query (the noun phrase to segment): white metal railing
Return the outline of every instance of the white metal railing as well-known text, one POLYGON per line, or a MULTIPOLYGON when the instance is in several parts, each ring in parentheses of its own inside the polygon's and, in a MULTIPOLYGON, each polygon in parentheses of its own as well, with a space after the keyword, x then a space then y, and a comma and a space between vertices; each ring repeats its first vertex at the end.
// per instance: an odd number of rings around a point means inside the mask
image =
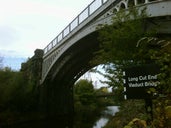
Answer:
MULTIPOLYGON (((51 65, 53 62, 60 49, 56 50, 55 51, 55 52, 51 54, 50 53, 61 44, 62 44, 63 41, 65 41, 67 35, 68 36, 72 32, 71 36, 77 32, 78 32, 80 28, 86 24, 87 22, 85 21, 88 21, 89 22, 94 17, 89 17, 90 16, 94 13, 95 15, 95 11, 98 13, 97 11, 101 6, 105 4, 105 5, 112 4, 109 2, 113 2, 116 1, 116 0, 95 0, 89 5, 66 27, 65 28, 62 32, 58 34, 58 36, 51 41, 45 48, 44 51, 45 59, 43 60, 42 77, 42 82, 44 81, 47 74, 50 69, 51 65), (50 55, 51 56, 48 56, 48 52, 50 55), (46 57, 47 54, 48 57, 46 57), (90 18, 88 19, 86 18, 90 18), (78 29, 76 29, 77 27, 78 29), (82 23, 84 24, 81 24, 82 23)), ((111 15, 115 14, 114 10, 116 9, 116 13, 120 11, 120 9, 127 9, 133 5, 133 6, 137 6, 145 4, 145 5, 147 4, 151 5, 154 1, 154 5, 156 3, 164 2, 166 1, 166 4, 160 4, 160 11, 164 9, 165 8, 166 12, 164 14, 170 14, 170 4, 167 5, 167 1, 171 2, 171 0, 144 0, 145 1, 139 0, 118 0, 117 1, 116 5, 113 5, 112 10, 113 8, 113 11, 111 15), (166 6, 166 9, 165 7, 166 6), (169 10, 169 13, 168 12, 169 10)), ((150 16, 154 13, 154 16, 159 16, 155 14, 155 12, 159 12, 158 11, 153 5, 152 8, 150 11, 150 16), (156 11, 151 11, 154 10, 156 11)), ((161 11, 161 15, 163 15, 163 11, 162 13, 161 11)), ((108 16, 108 13, 105 14, 108 16)), ((156 5, 155 7, 157 7, 156 5)))
POLYGON ((60 44, 63 39, 68 35, 77 27, 83 22, 90 16, 99 8, 109 0, 95 0, 89 4, 74 20, 59 34, 44 48, 44 55, 48 53, 53 48, 58 44, 60 44))
MULTIPOLYGON (((76 28, 90 16, 109 0, 95 0, 91 2, 77 17, 66 27, 64 29, 61 33, 57 35, 58 36, 54 38, 44 49, 44 55, 45 55, 55 47, 56 45, 61 43, 63 39, 71 33, 76 28)), ((134 1, 135 6, 136 5, 140 3, 149 3, 151 1, 158 1, 156 0, 145 0, 144 2, 140 0, 126 0, 129 1, 134 1)))

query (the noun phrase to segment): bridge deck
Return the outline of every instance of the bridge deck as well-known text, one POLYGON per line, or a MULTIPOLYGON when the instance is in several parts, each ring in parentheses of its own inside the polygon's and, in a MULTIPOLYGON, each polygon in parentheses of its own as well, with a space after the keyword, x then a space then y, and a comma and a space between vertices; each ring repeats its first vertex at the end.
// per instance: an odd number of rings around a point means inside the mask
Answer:
MULTIPOLYGON (((150 17, 171 16, 171 0, 143 0, 145 1, 139 0, 95 0, 87 6, 68 26, 44 48, 43 64, 42 69, 42 79, 41 81, 43 82, 48 74, 52 67, 61 55, 75 43, 89 34, 96 30, 97 25, 100 24, 107 23, 111 22, 111 19, 115 14, 117 12, 124 9, 128 10, 127 9, 132 6, 140 7, 147 7, 147 12, 150 17)), ((167 26, 162 30, 166 32, 167 32, 171 31, 167 26)))

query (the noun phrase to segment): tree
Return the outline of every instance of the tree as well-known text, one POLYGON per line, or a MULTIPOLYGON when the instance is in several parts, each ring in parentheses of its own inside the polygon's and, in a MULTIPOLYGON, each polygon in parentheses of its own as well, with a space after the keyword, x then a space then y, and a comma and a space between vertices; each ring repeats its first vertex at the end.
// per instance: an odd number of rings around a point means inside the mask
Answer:
POLYGON ((117 13, 115 17, 113 17, 113 24, 111 25, 107 25, 99 26, 99 35, 100 49, 96 54, 95 62, 96 61, 101 61, 105 63, 113 63, 117 64, 118 60, 129 60, 134 58, 134 54, 138 52, 137 51, 136 44, 139 39, 145 36, 148 36, 152 34, 153 33, 148 32, 147 34, 146 29, 146 20, 144 19, 146 15, 145 16, 145 11, 142 11, 142 14, 138 14, 138 11, 134 9, 132 9, 128 12, 130 13, 125 13, 125 11, 119 11, 121 12, 117 13), (131 20, 134 19, 136 20, 131 20))
POLYGON ((99 108, 97 107, 96 100, 95 91, 93 86, 92 81, 84 80, 79 80, 74 86, 74 100, 75 116, 76 119, 78 124, 75 124, 79 126, 73 126, 76 127, 85 127, 85 126, 89 127, 93 127, 94 120, 95 120, 98 112, 97 112, 99 108))
POLYGON ((155 29, 150 31, 146 29, 146 22, 144 14, 140 15, 135 11, 130 10, 129 13, 124 13, 122 12, 117 14, 113 19, 113 25, 105 25, 99 28, 99 32, 100 50, 96 54, 94 62, 101 62, 109 64, 103 68, 110 74, 105 76, 111 81, 106 82, 116 90, 115 91, 121 87, 121 90, 118 95, 123 91, 122 69, 127 66, 132 65, 139 65, 149 63, 154 63, 158 64, 161 68, 160 80, 160 84, 155 91, 155 93, 160 94, 155 101, 155 105, 157 106, 158 110, 158 114, 156 114, 156 119, 153 123, 158 127, 168 127, 167 121, 171 119, 165 115, 165 107, 169 105, 171 106, 170 96, 171 92, 171 51, 170 38, 163 37, 155 32, 155 29), (134 18, 136 20, 130 20, 134 18), (114 78, 113 75, 117 75, 114 78), (114 79, 110 79, 113 77, 114 79), (163 47, 166 46, 168 47, 163 47))
POLYGON ((107 64, 102 67, 104 68, 106 72, 104 73, 99 70, 95 72, 97 72, 102 75, 107 79, 106 81, 102 80, 100 80, 100 82, 108 85, 108 87, 112 87, 112 92, 114 95, 114 97, 113 98, 115 103, 118 103, 124 100, 123 85, 123 77, 122 73, 123 74, 121 69, 118 67, 117 69, 116 66, 114 64, 110 63, 111 64, 107 64))
POLYGON ((116 94, 118 98, 118 101, 123 99, 123 70, 126 66, 138 64, 143 63, 146 58, 143 56, 140 57, 136 55, 139 51, 139 50, 136 46, 138 41, 143 37, 148 37, 154 35, 155 35, 153 30, 147 31, 146 28, 146 21, 145 19, 146 15, 145 10, 146 9, 142 10, 141 14, 138 13, 139 11, 135 9, 130 9, 129 12, 121 11, 114 16, 112 25, 103 25, 98 27, 100 47, 100 50, 96 53, 96 56, 93 61, 95 63, 107 63, 104 67, 106 74, 102 74, 110 81, 105 81, 108 85, 112 87, 116 94))
POLYGON ((94 103, 95 100, 94 87, 91 81, 83 80, 81 80, 77 82, 74 86, 74 91, 75 95, 79 98, 79 100, 83 105, 87 105, 93 103, 94 103))
MULTIPOLYGON (((34 84, 33 86, 30 82, 28 82, 26 78, 25 79, 23 73, 19 72, 12 71, 10 68, 5 68, 4 70, 0 71, 0 107, 2 111, 4 111, 8 110, 14 112, 12 111, 22 112, 24 111, 33 109, 33 105, 35 105, 35 103, 36 97, 32 94, 34 84)), ((35 108, 37 106, 34 106, 34 110, 35 108)))
POLYGON ((159 65, 161 73, 159 75, 159 79, 160 83, 157 87, 152 93, 154 93, 158 94, 158 95, 154 101, 155 111, 154 116, 155 114, 155 118, 152 124, 156 126, 156 127, 163 128, 163 127, 167 128, 171 127, 171 118, 169 115, 169 114, 171 111, 168 111, 168 109, 171 105, 171 67, 171 47, 170 38, 160 39, 161 38, 156 38, 155 41, 157 42, 154 49, 154 46, 153 49, 149 50, 149 53, 152 60, 155 60, 155 63, 159 65))

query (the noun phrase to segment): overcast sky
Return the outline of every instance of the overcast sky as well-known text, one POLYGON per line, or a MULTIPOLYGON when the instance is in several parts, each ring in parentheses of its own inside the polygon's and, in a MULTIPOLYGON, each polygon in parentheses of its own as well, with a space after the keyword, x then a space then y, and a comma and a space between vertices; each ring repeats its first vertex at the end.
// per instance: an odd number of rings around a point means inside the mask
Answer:
POLYGON ((42 49, 66 27, 84 8, 94 0, 0 0, 0 56, 24 57, 30 57, 34 54, 34 50, 37 48, 41 48, 42 49))
MULTIPOLYGON (((36 48, 43 49, 53 39, 82 11, 94 0, 0 0, 0 57, 4 57, 4 65, 7 66, 12 67, 12 69, 18 70, 21 64, 24 60, 22 58, 32 57, 36 48)), ((91 78, 97 80, 103 77, 96 74, 91 74, 91 78)))

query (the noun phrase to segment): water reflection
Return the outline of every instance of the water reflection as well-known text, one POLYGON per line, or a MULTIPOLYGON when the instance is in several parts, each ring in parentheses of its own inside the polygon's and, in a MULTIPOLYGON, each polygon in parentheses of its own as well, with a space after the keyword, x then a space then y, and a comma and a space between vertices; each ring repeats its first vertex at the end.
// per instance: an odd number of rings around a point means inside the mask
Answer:
POLYGON ((107 118, 103 118, 103 117, 99 119, 93 127, 94 128, 100 128, 104 126, 105 126, 109 119, 107 118))
POLYGON ((109 107, 105 107, 107 108, 104 112, 104 113, 114 116, 116 112, 120 111, 119 110, 119 107, 117 106, 107 106, 109 107))
POLYGON ((94 128, 101 128, 105 126, 109 120, 109 116, 114 116, 116 112, 120 111, 119 110, 118 106, 109 106, 105 108, 107 109, 106 110, 102 112, 102 117, 97 121, 93 127, 94 128))
MULTIPOLYGON (((60 117, 57 119, 49 119, 42 121, 33 121, 21 124, 11 126, 3 127, 1 128, 73 128, 73 117, 69 117, 65 118, 60 117)), ((105 109, 101 114, 101 116, 94 124, 94 126, 92 121, 89 126, 86 122, 86 125, 85 122, 78 122, 80 123, 79 128, 81 127, 82 128, 101 128, 105 126, 108 121, 109 121, 110 117, 115 115, 115 113, 119 111, 118 106, 110 106, 106 107, 106 111, 105 109)), ((79 121, 75 121, 77 122, 79 121)))

